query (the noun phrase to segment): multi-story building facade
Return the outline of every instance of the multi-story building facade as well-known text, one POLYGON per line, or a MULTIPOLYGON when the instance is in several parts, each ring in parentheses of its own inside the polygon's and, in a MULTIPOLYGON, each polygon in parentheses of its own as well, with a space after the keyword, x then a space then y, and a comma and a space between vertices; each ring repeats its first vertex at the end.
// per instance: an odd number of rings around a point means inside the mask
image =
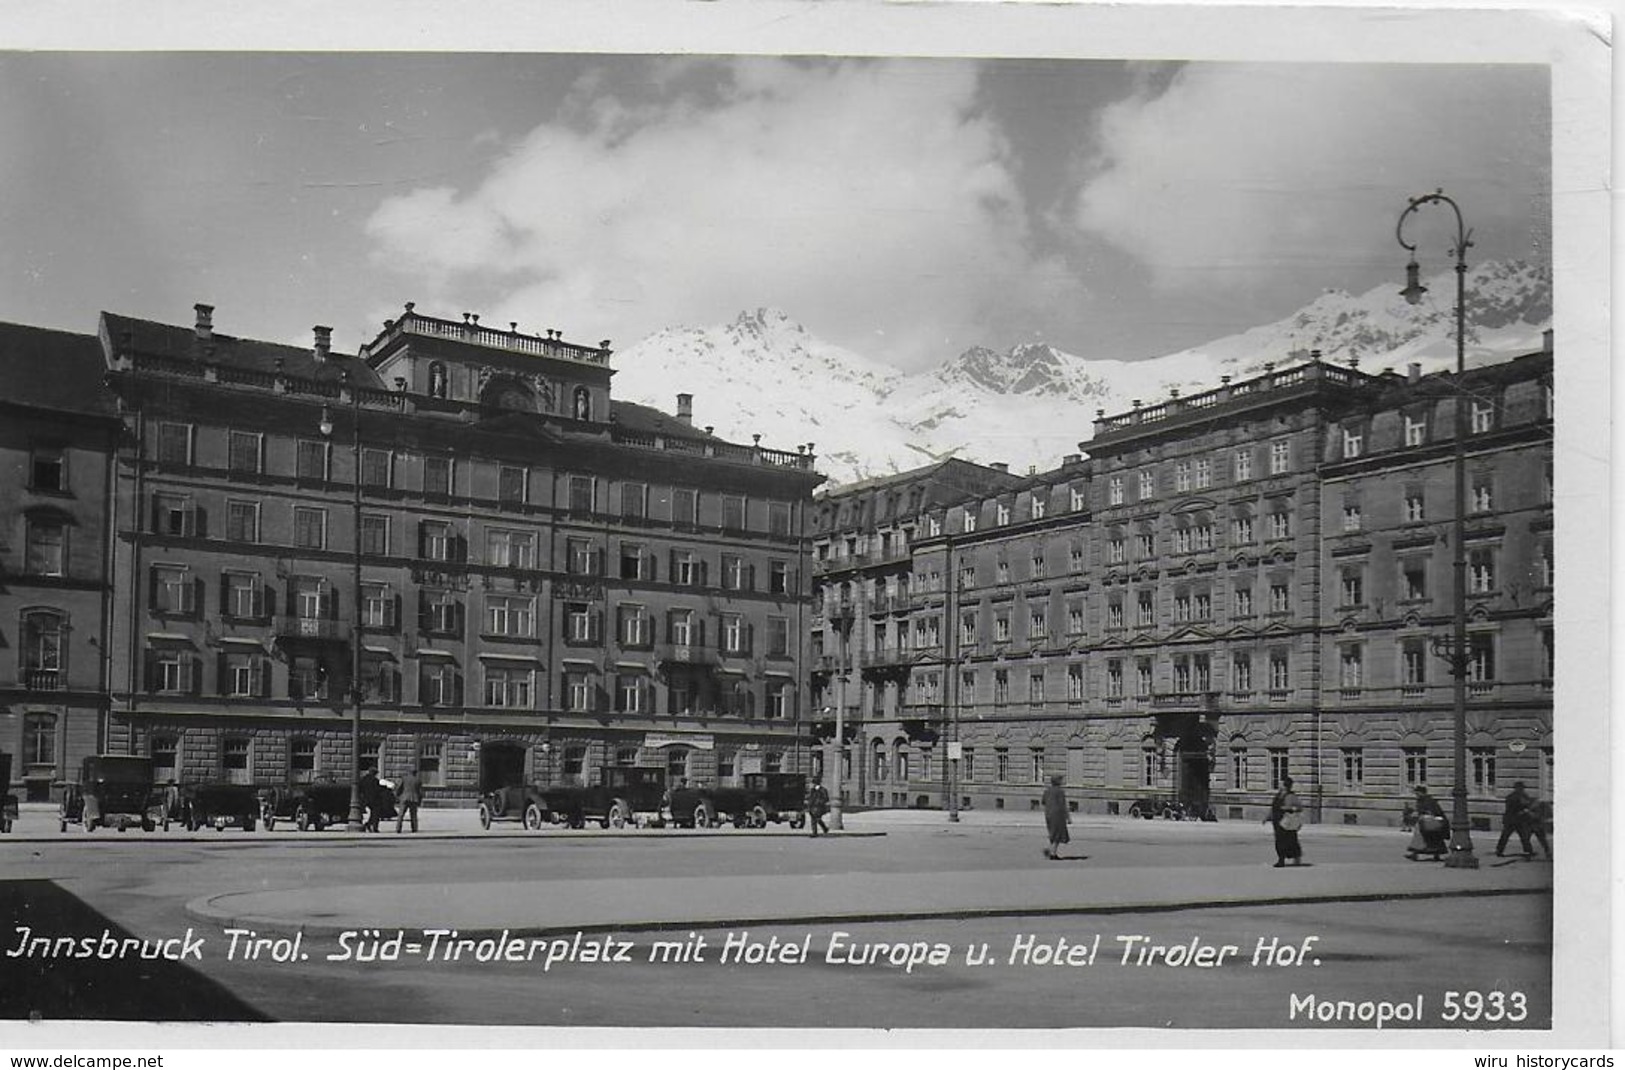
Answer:
MULTIPOLYGON (((1451 743, 1449 670, 1428 651, 1451 614, 1449 547, 1438 540, 1453 512, 1450 405, 1463 390, 1471 400, 1472 521, 1469 530, 1471 790, 1476 817, 1486 820, 1512 778, 1551 788, 1551 355, 1549 350, 1466 376, 1373 375, 1316 360, 1195 395, 1097 418, 1088 458, 1071 457, 1058 469, 934 503, 913 519, 908 555, 873 565, 911 583, 907 649, 873 658, 877 685, 899 664, 897 704, 862 695, 860 761, 842 780, 860 803, 1035 808, 1048 775, 1064 774, 1076 808, 1123 813, 1141 798, 1175 799, 1231 817, 1258 815, 1288 774, 1324 820, 1396 821, 1415 783, 1448 791, 1451 743)), ((862 525, 856 502, 874 491, 866 485, 830 494, 821 508, 862 525)), ((883 653, 883 632, 858 637, 883 653)))
POLYGON ((309 350, 220 335, 205 305, 191 329, 103 314, 100 333, 110 382, 130 433, 116 467, 109 747, 153 757, 159 778, 271 784, 349 774, 353 687, 363 699, 359 763, 390 776, 417 762, 433 795, 469 798, 484 780, 589 781, 603 764, 659 765, 675 777, 727 781, 753 769, 800 769, 807 595, 805 512, 818 477, 811 454, 732 444, 694 427, 683 395, 678 417, 612 399, 609 343, 595 346, 422 315, 410 306, 354 357, 333 352, 328 330, 317 327, 309 350))
POLYGON ((104 738, 106 651, 109 589, 107 575, 109 470, 121 430, 110 397, 96 388, 103 371, 101 350, 93 337, 14 325, 0 325, 0 373, 8 385, 0 402, 0 649, 0 751, 12 756, 12 784, 3 788, 35 802, 49 797, 52 785, 65 779, 85 755, 96 753, 104 738))

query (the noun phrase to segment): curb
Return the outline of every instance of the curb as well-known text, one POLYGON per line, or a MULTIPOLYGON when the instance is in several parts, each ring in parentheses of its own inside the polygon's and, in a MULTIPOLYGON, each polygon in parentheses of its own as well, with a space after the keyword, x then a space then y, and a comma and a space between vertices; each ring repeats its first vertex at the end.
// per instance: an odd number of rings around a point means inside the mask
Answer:
MULTIPOLYGON (((811 839, 806 832, 722 828, 707 830, 678 829, 576 830, 561 829, 533 830, 514 829, 401 833, 302 832, 241 833, 228 837, 214 831, 137 833, 133 836, 108 829, 108 836, 87 833, 59 832, 48 835, 0 835, 0 848, 9 843, 80 843, 90 845, 105 842, 146 842, 154 838, 163 843, 203 843, 217 846, 260 847, 292 843, 320 843, 358 845, 406 844, 425 841, 512 840, 532 841, 613 839, 617 842, 662 839, 694 840, 704 838, 811 839)), ((847 831, 823 834, 845 839, 881 838, 889 834, 884 831, 847 831)))

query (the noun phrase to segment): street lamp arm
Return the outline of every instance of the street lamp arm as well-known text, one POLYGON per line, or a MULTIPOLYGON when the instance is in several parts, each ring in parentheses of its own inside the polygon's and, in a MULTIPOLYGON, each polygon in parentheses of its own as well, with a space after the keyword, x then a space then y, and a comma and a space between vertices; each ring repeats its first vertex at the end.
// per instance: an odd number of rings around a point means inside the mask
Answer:
POLYGON ((1414 255, 1416 251, 1416 245, 1405 240, 1404 227, 1409 217, 1425 205, 1437 203, 1448 205, 1454 213, 1457 224, 1457 243, 1451 254, 1458 260, 1458 266, 1464 266, 1466 250, 1473 246, 1471 230, 1466 227, 1458 204, 1441 190, 1412 198, 1396 223, 1396 237, 1400 245, 1414 255))

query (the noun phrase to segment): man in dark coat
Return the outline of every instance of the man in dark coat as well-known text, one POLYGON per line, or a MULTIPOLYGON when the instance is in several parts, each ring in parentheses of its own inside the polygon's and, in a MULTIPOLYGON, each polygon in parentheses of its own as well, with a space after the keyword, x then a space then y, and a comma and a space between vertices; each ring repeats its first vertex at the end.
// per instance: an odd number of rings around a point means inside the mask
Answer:
POLYGON ((418 811, 422 796, 422 780, 418 769, 415 765, 400 780, 396 795, 396 803, 397 809, 395 830, 397 834, 401 833, 406 819, 409 814, 412 833, 418 832, 418 811))
POLYGON ((1293 791, 1294 781, 1289 777, 1283 777, 1279 788, 1272 799, 1269 815, 1265 820, 1272 825, 1277 861, 1273 868, 1284 868, 1289 858, 1294 866, 1302 863, 1302 850, 1298 835, 1302 820, 1302 803, 1293 791))
POLYGON ((1529 858, 1534 857, 1531 841, 1531 801, 1526 792, 1523 782, 1514 782, 1512 790, 1505 799, 1501 831, 1495 851, 1496 857, 1504 857, 1504 851, 1512 834, 1518 835, 1524 857, 1529 858))
POLYGON ((813 780, 807 790, 806 806, 811 836, 817 837, 821 829, 826 835, 830 831, 824 819, 829 807, 829 793, 822 783, 813 780))
POLYGON ((1060 846, 1069 842, 1068 824, 1069 815, 1066 797, 1062 785, 1063 779, 1060 774, 1051 775, 1049 786, 1043 792, 1042 802, 1049 842, 1044 852, 1045 856, 1052 860, 1060 860, 1060 846))

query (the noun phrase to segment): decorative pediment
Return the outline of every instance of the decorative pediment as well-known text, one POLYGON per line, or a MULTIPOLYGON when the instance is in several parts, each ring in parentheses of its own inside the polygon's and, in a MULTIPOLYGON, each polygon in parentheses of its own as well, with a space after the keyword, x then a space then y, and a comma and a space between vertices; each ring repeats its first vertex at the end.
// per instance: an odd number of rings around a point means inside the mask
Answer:
POLYGON ((1216 637, 1210 630, 1199 626, 1189 625, 1175 630, 1167 636, 1167 642, 1173 643, 1188 642, 1211 642, 1216 637))
POLYGON ((1174 506, 1169 513, 1176 515, 1183 515, 1208 510, 1216 509, 1218 504, 1213 499, 1205 497, 1188 499, 1174 506))

